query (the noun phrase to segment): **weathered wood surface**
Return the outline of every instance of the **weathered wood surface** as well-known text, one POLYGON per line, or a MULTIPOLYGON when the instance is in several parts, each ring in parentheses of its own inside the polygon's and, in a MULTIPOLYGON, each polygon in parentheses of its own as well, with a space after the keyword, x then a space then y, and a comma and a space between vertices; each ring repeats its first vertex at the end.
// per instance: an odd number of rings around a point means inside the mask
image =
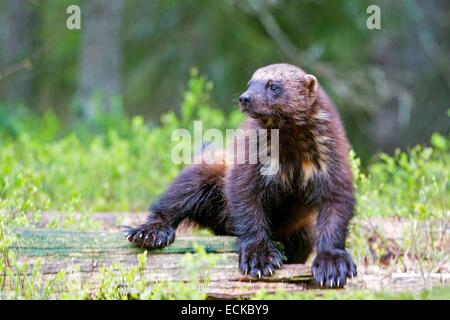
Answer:
MULTIPOLYGON (((65 230, 37 229, 19 229, 17 233, 18 240, 12 248, 19 249, 22 254, 29 256, 44 256, 48 255, 59 256, 101 256, 115 254, 130 254, 135 255, 144 251, 144 249, 133 247, 126 239, 124 233, 116 232, 84 232, 65 230)), ((236 252, 236 241, 235 237, 224 236, 206 237, 200 237, 191 236, 187 237, 178 237, 174 243, 167 247, 160 249, 151 250, 151 254, 163 254, 195 252, 194 248, 194 244, 201 246, 209 253, 215 253, 236 252)))
MULTIPOLYGON (((137 264, 137 254, 145 251, 132 246, 119 231, 119 225, 136 225, 145 221, 146 213, 138 214, 123 213, 119 214, 104 213, 106 214, 93 214, 93 219, 99 222, 101 232, 83 233, 73 231, 24 229, 18 231, 18 240, 14 247, 18 250, 18 260, 29 264, 29 272, 37 258, 42 259, 41 270, 45 277, 51 278, 62 269, 66 269, 69 275, 95 287, 98 285, 100 268, 118 262, 129 268, 137 264)), ((186 270, 186 265, 183 260, 186 252, 194 252, 194 242, 200 245, 219 261, 209 273, 204 290, 210 298, 234 298, 249 297, 261 289, 271 293, 281 289, 289 292, 302 291, 314 288, 314 292, 322 292, 311 284, 310 266, 306 265, 285 265, 270 278, 254 279, 242 276, 237 267, 236 239, 232 237, 201 237, 185 236, 193 233, 190 225, 178 227, 176 241, 170 246, 161 250, 152 250, 148 252, 145 274, 153 281, 177 281, 190 282, 192 277, 186 270)), ((448 258, 443 260, 432 272, 423 274, 412 261, 407 260, 406 255, 403 265, 386 266, 371 260, 358 264, 358 277, 348 282, 345 290, 392 291, 419 291, 432 285, 450 285, 450 268, 448 258)), ((353 223, 361 224, 368 238, 376 234, 375 229, 381 230, 384 237, 402 243, 401 235, 410 230, 405 227, 406 222, 393 219, 373 219, 369 221, 357 220, 353 223)), ((42 227, 46 226, 46 218, 52 218, 54 214, 44 214, 42 227)), ((368 240, 367 254, 369 258, 371 244, 368 240)), ((193 253, 193 260, 197 261, 201 257, 193 253)), ((446 227, 448 235, 448 224, 441 224, 446 227)))
MULTIPOLYGON (((285 265, 281 270, 277 270, 273 277, 257 279, 242 275, 238 269, 237 241, 235 237, 220 236, 208 237, 182 236, 176 238, 175 242, 166 248, 148 251, 145 272, 152 281, 178 281, 189 282, 191 278, 184 261, 185 253, 192 253, 195 261, 201 258, 195 251, 195 245, 203 247, 212 257, 216 261, 214 265, 208 272, 207 283, 204 290, 210 298, 241 298, 250 296, 262 288, 269 293, 282 289, 286 291, 303 291, 309 284, 311 279, 310 266, 298 264, 285 265)), ((64 268, 72 276, 95 286, 98 282, 98 272, 101 267, 110 266, 114 263, 120 263, 126 268, 130 268, 138 263, 137 255, 146 251, 131 245, 126 239, 123 233, 117 232, 82 232, 63 230, 33 229, 19 229, 17 235, 17 241, 12 248, 17 250, 19 261, 28 263, 30 273, 34 263, 38 258, 42 260, 41 271, 45 277, 51 277, 64 268)))

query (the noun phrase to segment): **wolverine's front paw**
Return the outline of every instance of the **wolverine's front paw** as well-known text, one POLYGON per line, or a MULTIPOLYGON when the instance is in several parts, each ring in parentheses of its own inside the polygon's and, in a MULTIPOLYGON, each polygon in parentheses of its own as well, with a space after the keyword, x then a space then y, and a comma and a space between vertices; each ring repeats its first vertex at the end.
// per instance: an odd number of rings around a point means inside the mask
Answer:
POLYGON ((144 224, 134 228, 130 228, 127 232, 127 239, 131 242, 137 245, 147 248, 161 248, 168 245, 174 241, 175 237, 175 230, 173 227, 160 224, 144 224))
POLYGON ((279 250, 274 247, 272 243, 263 244, 246 246, 248 245, 241 245, 239 257, 239 267, 241 272, 246 275, 249 274, 254 277, 262 278, 260 276, 266 276, 273 275, 274 271, 282 266, 282 256, 279 250))
POLYGON ((349 253, 345 250, 337 249, 321 252, 315 257, 312 266, 312 272, 315 281, 322 286, 324 285, 328 287, 343 287, 346 283, 347 277, 355 277, 357 274, 356 267, 349 253))

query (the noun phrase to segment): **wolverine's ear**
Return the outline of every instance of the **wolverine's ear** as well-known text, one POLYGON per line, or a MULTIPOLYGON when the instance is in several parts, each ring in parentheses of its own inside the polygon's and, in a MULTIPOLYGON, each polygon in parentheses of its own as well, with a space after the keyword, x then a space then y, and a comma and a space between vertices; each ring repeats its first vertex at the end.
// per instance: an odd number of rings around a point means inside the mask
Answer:
POLYGON ((318 84, 318 82, 315 76, 310 74, 304 74, 306 75, 302 76, 302 80, 304 87, 305 87, 307 92, 311 95, 315 95, 317 90, 318 84))

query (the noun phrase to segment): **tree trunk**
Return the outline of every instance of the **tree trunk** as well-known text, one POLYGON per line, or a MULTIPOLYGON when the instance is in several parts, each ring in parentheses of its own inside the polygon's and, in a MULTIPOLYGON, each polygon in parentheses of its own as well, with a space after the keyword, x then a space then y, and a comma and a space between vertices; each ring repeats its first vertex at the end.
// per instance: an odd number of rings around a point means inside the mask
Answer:
POLYGON ((34 42, 35 28, 37 20, 36 10, 30 2, 25 0, 16 0, 3 3, 4 12, 2 13, 4 21, 1 27, 5 31, 2 40, 2 61, 0 70, 14 70, 10 72, 1 80, 2 95, 6 101, 14 103, 21 102, 28 102, 32 91, 31 60, 27 60, 33 52, 34 42))
POLYGON ((79 87, 79 94, 82 110, 85 117, 90 118, 97 113, 111 112, 115 99, 119 99, 121 94, 121 64, 122 56, 121 37, 123 0, 90 0, 84 1, 81 7, 82 17, 81 73, 79 87))

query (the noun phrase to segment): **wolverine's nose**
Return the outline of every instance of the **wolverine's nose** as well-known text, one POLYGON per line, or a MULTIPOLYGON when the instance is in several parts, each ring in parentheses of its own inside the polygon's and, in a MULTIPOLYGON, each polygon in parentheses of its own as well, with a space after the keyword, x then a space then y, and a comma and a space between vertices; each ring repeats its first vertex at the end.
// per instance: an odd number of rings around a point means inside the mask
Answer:
POLYGON ((242 103, 250 103, 252 99, 250 94, 246 93, 244 93, 239 97, 239 101, 242 103))

